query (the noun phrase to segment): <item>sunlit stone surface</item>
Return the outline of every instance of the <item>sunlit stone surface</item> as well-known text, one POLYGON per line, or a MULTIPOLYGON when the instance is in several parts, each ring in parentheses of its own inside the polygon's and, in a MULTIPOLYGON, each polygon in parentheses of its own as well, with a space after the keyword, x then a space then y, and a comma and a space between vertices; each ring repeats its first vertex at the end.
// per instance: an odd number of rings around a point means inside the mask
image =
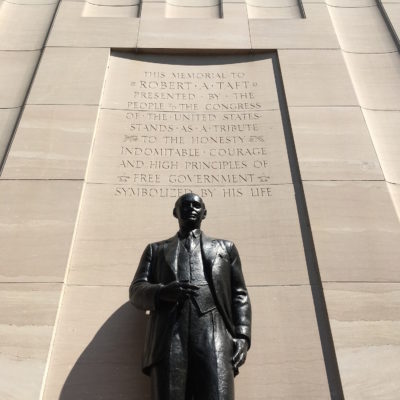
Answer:
POLYGON ((253 305, 253 342, 247 361, 236 381, 236 400, 398 400, 400 376, 399 338, 400 141, 398 131, 400 110, 399 1, 351 0, 189 0, 61 0, 4 0, 0 2, 0 208, 2 228, 0 234, 0 398, 7 400, 150 400, 149 380, 139 370, 147 317, 128 304, 128 288, 145 244, 174 235, 178 227, 171 210, 178 195, 191 191, 201 194, 209 210, 203 228, 210 236, 232 239, 238 246, 253 305))

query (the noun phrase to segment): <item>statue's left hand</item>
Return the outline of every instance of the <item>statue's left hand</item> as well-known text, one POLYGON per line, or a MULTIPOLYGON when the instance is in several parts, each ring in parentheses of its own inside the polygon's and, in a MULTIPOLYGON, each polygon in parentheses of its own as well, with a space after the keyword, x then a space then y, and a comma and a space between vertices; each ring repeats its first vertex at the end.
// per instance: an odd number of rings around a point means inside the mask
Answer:
POLYGON ((248 348, 248 343, 246 339, 240 338, 236 338, 238 339, 233 339, 235 348, 234 349, 233 361, 234 369, 238 369, 241 365, 243 365, 246 359, 248 348))

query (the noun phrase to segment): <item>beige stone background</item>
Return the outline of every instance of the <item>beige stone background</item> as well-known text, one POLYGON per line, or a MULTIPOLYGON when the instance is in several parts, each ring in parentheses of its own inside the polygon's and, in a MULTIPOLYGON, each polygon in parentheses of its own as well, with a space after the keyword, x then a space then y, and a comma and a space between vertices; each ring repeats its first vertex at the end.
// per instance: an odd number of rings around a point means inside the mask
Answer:
MULTIPOLYGON (((101 185, 89 180, 95 159, 103 92, 112 52, 241 54, 267 53, 274 54, 276 86, 292 181, 268 202, 237 204, 245 210, 215 221, 206 221, 205 230, 211 235, 234 238, 241 253, 254 308, 254 339, 248 361, 236 381, 237 400, 268 399, 399 399, 400 387, 400 223, 400 55, 400 1, 352 0, 250 0, 244 1, 192 0, 144 1, 128 0, 4 0, 0 2, 0 151, 2 167, 0 181, 0 400, 43 400, 149 399, 148 380, 139 372, 145 317, 127 304, 127 288, 145 242, 174 234, 175 226, 167 210, 149 210, 145 201, 125 207, 106 199, 101 185), (252 244, 237 233, 238 225, 251 226, 254 208, 261 211, 254 224, 262 233, 267 252, 264 268, 253 268, 252 244), (145 216, 165 218, 165 225, 149 228, 139 237, 134 223, 145 216)), ((221 203, 211 201, 208 208, 218 210, 221 203)))

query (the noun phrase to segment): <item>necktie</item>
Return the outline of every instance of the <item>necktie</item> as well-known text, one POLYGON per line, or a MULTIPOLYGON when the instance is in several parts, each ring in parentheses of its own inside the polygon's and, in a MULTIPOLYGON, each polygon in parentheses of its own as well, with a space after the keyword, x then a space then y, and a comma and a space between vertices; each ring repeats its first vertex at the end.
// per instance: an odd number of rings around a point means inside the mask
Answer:
POLYGON ((192 233, 189 233, 188 237, 185 240, 184 245, 188 252, 191 252, 193 250, 194 242, 192 235, 192 233))

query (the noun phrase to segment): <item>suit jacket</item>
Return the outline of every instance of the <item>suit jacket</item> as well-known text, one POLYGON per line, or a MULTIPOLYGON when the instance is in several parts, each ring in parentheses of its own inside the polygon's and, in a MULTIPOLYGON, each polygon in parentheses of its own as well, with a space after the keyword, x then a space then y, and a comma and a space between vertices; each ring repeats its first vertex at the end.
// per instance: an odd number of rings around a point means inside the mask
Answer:
MULTIPOLYGON (((129 290, 131 303, 139 309, 151 311, 147 329, 143 361, 143 371, 149 375, 151 365, 155 364, 168 354, 172 331, 176 318, 177 308, 176 304, 159 301, 157 294, 162 285, 172 282, 177 280, 179 239, 177 235, 165 241, 149 244, 142 255, 138 268, 129 290)), ((240 259, 235 246, 232 242, 225 240, 208 238, 202 231, 200 241, 205 274, 215 301, 216 306, 222 316, 226 327, 233 338, 246 338, 251 344, 251 305, 242 272, 240 259)))

